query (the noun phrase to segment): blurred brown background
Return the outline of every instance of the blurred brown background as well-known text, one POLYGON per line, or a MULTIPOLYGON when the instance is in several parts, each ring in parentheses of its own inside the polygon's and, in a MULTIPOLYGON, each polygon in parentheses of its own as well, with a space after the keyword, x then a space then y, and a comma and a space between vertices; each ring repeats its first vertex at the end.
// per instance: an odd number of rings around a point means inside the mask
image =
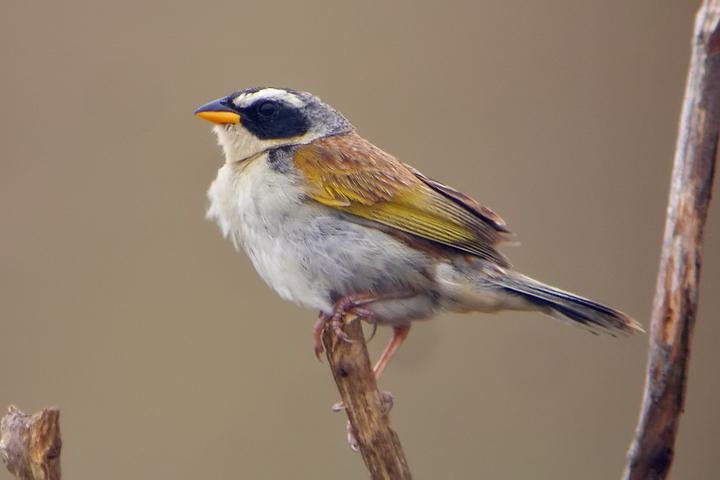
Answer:
MULTIPOLYGON (((248 85, 280 85, 312 91, 345 113, 368 139, 427 173, 477 197, 504 216, 523 244, 507 252, 523 272, 617 306, 647 324, 654 286, 677 121, 688 61, 690 33, 697 2, 672 0, 415 2, 88 2, 4 2, 0 9, 0 37, 2 114, 0 118, 0 408, 12 402, 29 411, 53 404, 62 408, 63 464, 67 479, 367 478, 359 456, 349 451, 344 440, 344 416, 329 412, 337 396, 327 367, 313 359, 310 330, 316 315, 279 300, 204 216, 205 192, 223 159, 207 124, 192 117, 195 106, 248 85)), ((393 417, 416 478, 494 478, 613 479, 620 475, 641 399, 647 336, 621 339, 599 337, 534 314, 494 316, 445 316, 417 326, 381 384, 397 396, 393 417)), ((703 284, 687 407, 681 426, 673 479, 709 479, 718 454, 720 389, 717 312, 720 308, 720 205, 714 202, 707 232, 703 284)), ((377 355, 388 335, 384 331, 370 346, 377 355)))

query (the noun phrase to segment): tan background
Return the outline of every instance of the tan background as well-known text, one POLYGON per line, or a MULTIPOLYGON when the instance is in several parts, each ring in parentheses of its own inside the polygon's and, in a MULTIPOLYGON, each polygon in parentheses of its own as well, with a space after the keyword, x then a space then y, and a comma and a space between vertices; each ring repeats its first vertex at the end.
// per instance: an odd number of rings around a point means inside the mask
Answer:
MULTIPOLYGON (((277 84, 312 91, 347 114, 365 137, 429 174, 472 194, 502 214, 523 243, 509 252, 517 267, 529 274, 618 306, 648 324, 677 120, 684 81, 695 1, 660 0, 624 1, 337 2, 88 2, 5 1, 0 9, 1 94, 0 137, 0 407, 12 402, 30 411, 52 403, 61 407, 66 479, 366 478, 361 460, 344 445, 344 419, 328 409, 337 398, 329 373, 312 355, 310 331, 316 314, 280 301, 204 217, 206 190, 222 159, 207 125, 192 116, 193 107, 242 87, 277 84)), ((417 326, 382 384, 397 396, 393 418, 417 478, 608 479, 619 477, 640 401, 647 337, 616 339, 595 336, 533 314, 443 316, 417 326)), ((673 479, 711 479, 718 453, 720 391, 717 312, 720 308, 720 205, 714 203, 708 228, 701 300, 687 406, 680 433, 673 479)), ((388 336, 385 331, 371 346, 376 354, 388 336)))

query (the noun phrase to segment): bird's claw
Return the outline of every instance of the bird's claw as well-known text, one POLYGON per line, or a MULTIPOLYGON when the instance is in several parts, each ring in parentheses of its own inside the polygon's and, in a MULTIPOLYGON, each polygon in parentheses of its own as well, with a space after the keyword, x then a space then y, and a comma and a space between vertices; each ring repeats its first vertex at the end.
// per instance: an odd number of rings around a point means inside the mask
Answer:
POLYGON ((327 324, 329 320, 329 316, 323 313, 320 313, 319 317, 315 324, 313 329, 314 351, 315 355, 318 360, 322 362, 322 358, 321 356, 324 351, 324 348, 322 342, 322 335, 327 324))
POLYGON ((324 350, 322 343, 322 337, 323 333, 328 326, 332 328, 336 338, 347 343, 353 343, 352 339, 344 332, 343 327, 358 318, 367 321, 372 324, 372 330, 367 342, 373 339, 377 330, 377 322, 372 311, 363 307, 378 300, 397 298, 403 298, 408 295, 387 295, 353 294, 341 298, 334 305, 332 314, 321 313, 314 327, 314 353, 319 360, 324 350))
POLYGON ((349 323, 353 321, 357 317, 351 313, 346 313, 348 314, 342 315, 334 316, 330 324, 337 339, 347 343, 353 343, 352 339, 347 335, 343 329, 345 323, 349 323))
POLYGON ((395 400, 394 396, 391 392, 387 391, 381 391, 380 394, 382 404, 383 412, 386 416, 390 412, 394 405, 395 400))
POLYGON ((323 361, 321 356, 325 349, 322 342, 322 336, 325 330, 329 325, 333 330, 336 338, 347 343, 353 343, 353 341, 343 330, 344 324, 353 321, 357 316, 350 312, 344 314, 329 316, 323 313, 321 313, 313 329, 314 351, 316 357, 319 361, 323 361))
POLYGON ((350 421, 347 421, 346 428, 346 432, 347 436, 346 437, 348 445, 352 451, 356 452, 360 452, 359 445, 354 430, 350 421))

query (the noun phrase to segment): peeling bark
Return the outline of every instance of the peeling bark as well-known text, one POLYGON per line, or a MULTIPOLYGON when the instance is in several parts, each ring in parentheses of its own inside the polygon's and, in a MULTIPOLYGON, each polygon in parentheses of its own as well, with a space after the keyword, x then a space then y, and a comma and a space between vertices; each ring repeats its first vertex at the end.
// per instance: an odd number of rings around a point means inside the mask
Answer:
POLYGON ((18 480, 61 480, 60 456, 62 444, 59 425, 59 409, 45 409, 33 415, 28 415, 11 405, 7 413, 0 422, 0 457, 7 468, 18 480))

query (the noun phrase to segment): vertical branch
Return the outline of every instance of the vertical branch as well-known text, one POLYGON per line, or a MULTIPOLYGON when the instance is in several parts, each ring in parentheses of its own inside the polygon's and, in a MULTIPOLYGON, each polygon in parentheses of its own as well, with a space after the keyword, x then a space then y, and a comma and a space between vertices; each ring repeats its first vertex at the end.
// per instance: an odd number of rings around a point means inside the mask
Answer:
POLYGON ((33 415, 28 415, 11 405, 7 413, 0 422, 0 457, 7 468, 18 480, 60 480, 61 476, 60 462, 61 440, 59 424, 59 411, 55 409, 45 409, 33 415))
POLYGON ((624 480, 664 479, 668 475, 674 455, 674 443, 680 415, 683 411, 691 340, 697 308, 703 232, 710 200, 716 166, 720 128, 720 0, 704 0, 696 18, 691 61, 677 141, 668 209, 650 330, 650 346, 645 388, 640 418, 628 456, 626 468, 623 476, 624 480))
POLYGON ((338 339, 330 327, 323 334, 323 342, 331 370, 350 422, 351 428, 361 454, 373 480, 408 480, 412 478, 398 437, 391 427, 386 407, 378 390, 375 377, 370 362, 360 320, 355 320, 345 325, 344 330, 350 339, 351 343, 338 339))

